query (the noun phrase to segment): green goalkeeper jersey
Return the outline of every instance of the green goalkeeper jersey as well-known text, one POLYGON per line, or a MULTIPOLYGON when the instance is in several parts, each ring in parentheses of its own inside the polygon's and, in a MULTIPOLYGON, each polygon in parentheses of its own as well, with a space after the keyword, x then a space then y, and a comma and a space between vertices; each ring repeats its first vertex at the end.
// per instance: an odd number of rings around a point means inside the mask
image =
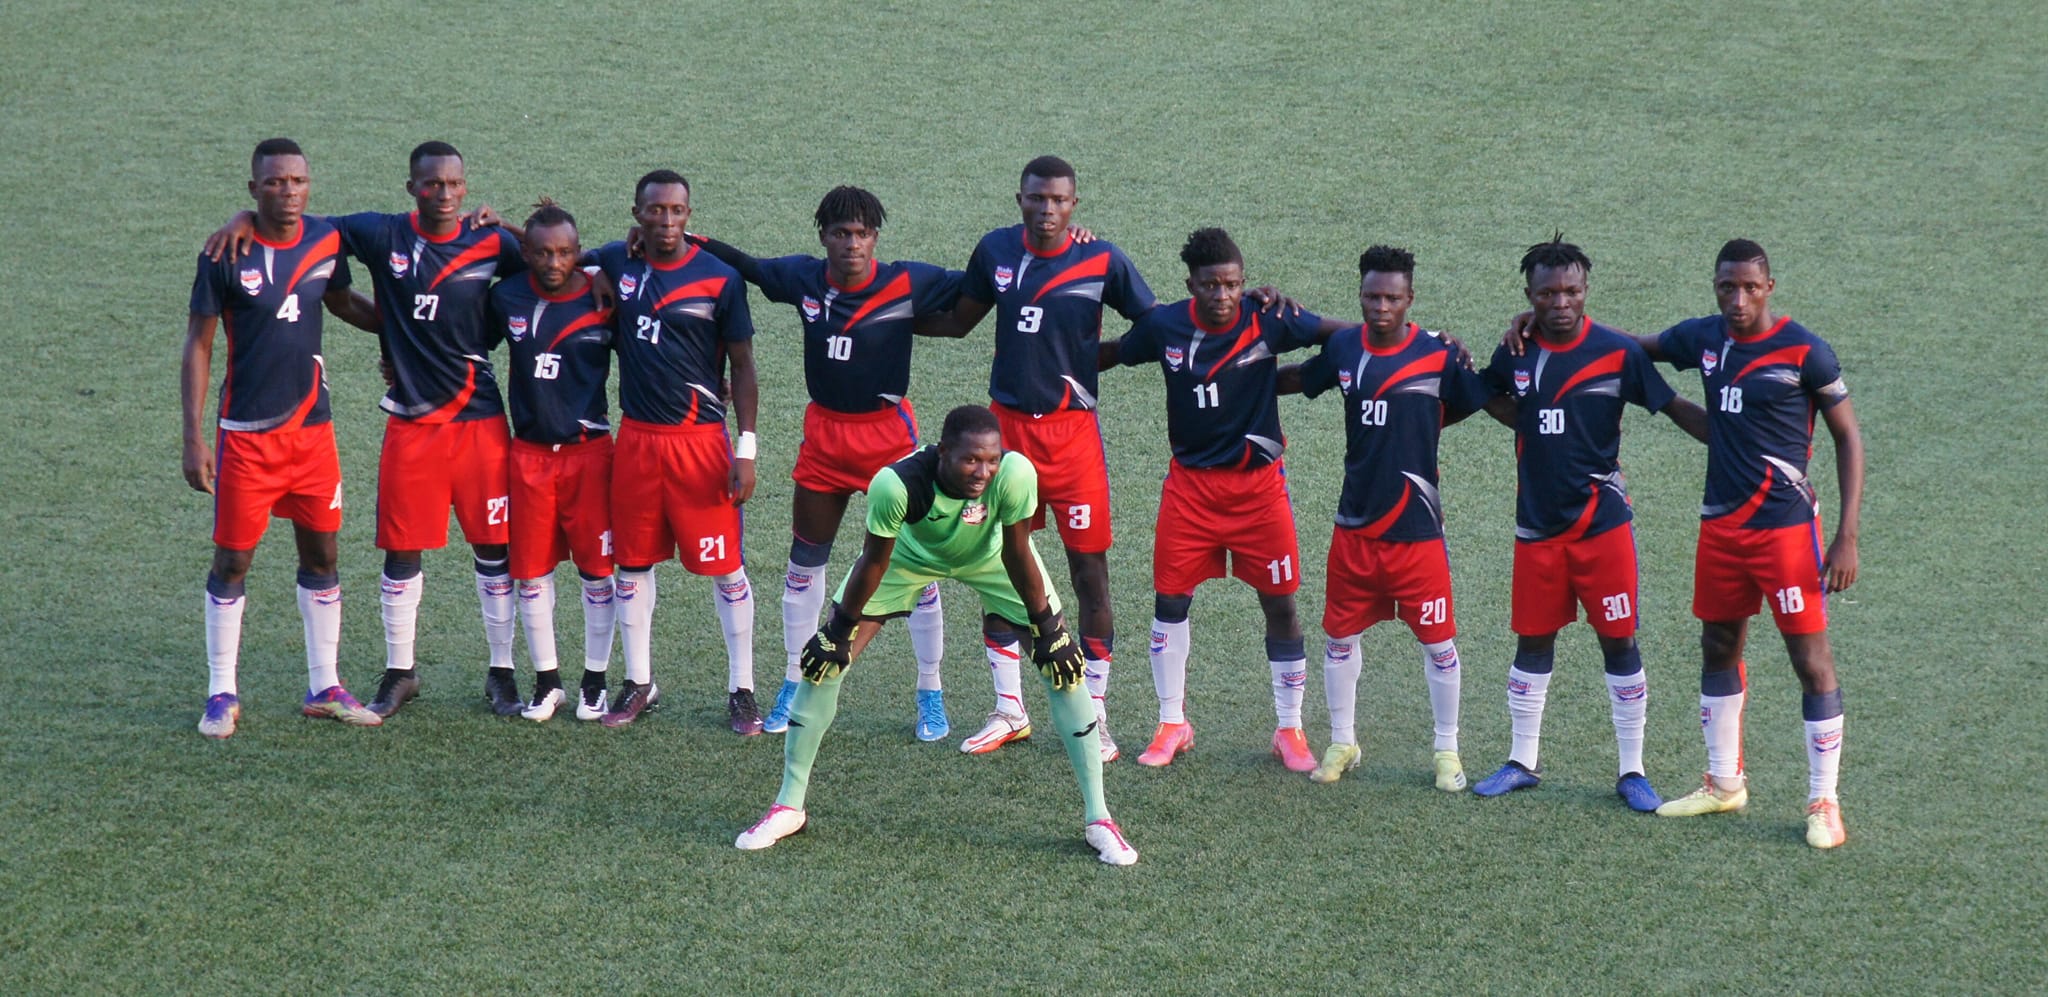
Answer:
POLYGON ((880 470, 869 484, 866 527, 869 533, 897 540, 892 559, 929 567, 959 569, 1001 557, 1003 527, 1031 518, 1038 503, 1036 469, 1024 455, 1006 451, 982 496, 971 500, 948 495, 939 485, 937 447, 929 446, 880 470))

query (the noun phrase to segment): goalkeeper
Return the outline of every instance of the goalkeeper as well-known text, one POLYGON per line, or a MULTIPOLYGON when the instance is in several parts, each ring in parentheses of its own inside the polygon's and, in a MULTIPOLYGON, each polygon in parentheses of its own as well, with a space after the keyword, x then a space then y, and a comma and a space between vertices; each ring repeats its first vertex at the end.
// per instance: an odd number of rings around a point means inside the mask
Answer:
POLYGON ((1015 660, 1027 641, 1048 689, 1052 718, 1082 792, 1086 840, 1105 864, 1135 864, 1138 852, 1126 842, 1106 807, 1092 701, 1083 683, 1084 658, 1079 642, 1066 629, 1057 599, 1029 536, 1038 500, 1036 470, 1024 455, 1002 451, 998 423, 989 409, 969 405, 948 412, 937 447, 928 446, 878 471, 869 486, 865 546, 836 594, 829 622, 809 641, 802 654, 803 681, 792 702, 782 785, 774 806, 735 841, 739 849, 760 850, 805 828, 805 799, 811 768, 835 713, 844 672, 887 619, 909 614, 926 585, 945 578, 963 582, 980 596, 988 655, 1015 660))

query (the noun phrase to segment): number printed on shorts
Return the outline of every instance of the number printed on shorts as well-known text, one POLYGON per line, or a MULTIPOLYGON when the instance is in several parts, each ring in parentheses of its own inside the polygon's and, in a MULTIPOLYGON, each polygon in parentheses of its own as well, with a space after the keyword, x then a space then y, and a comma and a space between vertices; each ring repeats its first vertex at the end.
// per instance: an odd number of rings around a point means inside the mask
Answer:
POLYGON ((1272 583, 1277 585, 1292 580, 1294 576, 1294 567, 1292 561, 1292 554, 1269 562, 1267 566, 1272 583))
POLYGON ((725 557, 726 545, 724 535, 699 538, 699 562, 711 562, 722 561, 725 557))
POLYGON ((610 557, 613 553, 613 535, 611 530, 606 530, 601 532, 599 536, 600 546, 600 555, 610 557))
POLYGON ((1632 606, 1630 597, 1626 592, 1603 597, 1601 603, 1605 620, 1609 622, 1627 619, 1632 616, 1632 606))
POLYGON ((275 317, 280 320, 295 323, 300 320, 301 315, 298 295, 295 291, 285 297, 277 311, 275 317))
POLYGON ((1739 385, 1723 385, 1719 390, 1719 406, 1721 411, 1734 414, 1743 412, 1743 390, 1739 385))
POLYGON ((1022 333, 1033 334, 1039 331, 1043 319, 1044 309, 1038 306, 1022 306, 1019 312, 1019 317, 1016 327, 1017 331, 1022 333))
POLYGON ((412 316, 416 320, 431 321, 435 320, 438 312, 439 298, 438 294, 415 294, 414 299, 414 304, 412 316))
POLYGON ((1449 611, 1447 598, 1439 597, 1434 599, 1425 600, 1418 604, 1418 624, 1424 626, 1434 626, 1449 623, 1449 611))
POLYGON ((1092 524, 1092 504, 1076 504, 1068 507, 1067 514, 1067 523, 1070 528, 1076 530, 1088 530, 1092 524))
POLYGON ((1544 408, 1538 410, 1538 431, 1540 435, 1562 435, 1565 431, 1565 414, 1563 408, 1544 408))
POLYGON ((560 355, 551 353, 542 353, 536 356, 536 362, 533 376, 537 379, 546 380, 558 379, 560 355))
POLYGON ((829 359, 836 361, 850 361, 853 342, 851 336, 834 335, 826 337, 825 342, 826 354, 829 359))
POLYGON ((1774 595, 1780 612, 1786 614, 1794 614, 1802 612, 1805 607, 1805 602, 1802 587, 1795 586, 1778 590, 1774 595))
POLYGON ((487 498, 487 525, 500 525, 508 522, 509 495, 487 498))
POLYGON ((1384 399, 1378 399, 1367 398, 1361 400, 1360 409, 1360 421, 1362 425, 1373 426, 1385 426, 1387 418, 1388 402, 1384 399))

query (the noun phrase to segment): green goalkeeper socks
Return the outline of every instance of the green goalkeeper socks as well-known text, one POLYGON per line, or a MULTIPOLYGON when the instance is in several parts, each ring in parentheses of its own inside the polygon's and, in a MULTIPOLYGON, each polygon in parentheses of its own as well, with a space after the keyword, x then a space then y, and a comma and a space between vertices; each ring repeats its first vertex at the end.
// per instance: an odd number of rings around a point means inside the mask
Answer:
POLYGON ((825 734, 836 714, 840 691, 845 675, 841 674, 815 684, 800 680, 790 706, 790 723, 785 735, 785 771, 776 804, 804 810, 809 776, 825 734))
POLYGON ((1055 691, 1049 678, 1043 681, 1051 704, 1053 722, 1081 790, 1084 806, 1084 824, 1110 818, 1105 799, 1099 744, 1094 726, 1096 719, 1092 699, 1083 683, 1077 683, 1065 692, 1055 691))

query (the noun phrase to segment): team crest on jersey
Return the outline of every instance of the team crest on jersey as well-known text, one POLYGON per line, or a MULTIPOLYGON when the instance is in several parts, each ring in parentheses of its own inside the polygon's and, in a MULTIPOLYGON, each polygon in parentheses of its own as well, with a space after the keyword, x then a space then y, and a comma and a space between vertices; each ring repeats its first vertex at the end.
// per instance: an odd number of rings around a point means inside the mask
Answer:
POLYGON ((248 294, 255 295, 259 293, 263 284, 262 273, 259 269, 242 269, 239 274, 239 279, 242 286, 248 294))
POLYGON ((1180 370, 1185 359, 1184 351, 1178 347, 1167 347, 1164 352, 1164 358, 1169 370, 1176 371, 1180 370))
POLYGON ((1515 370, 1514 375, 1514 384, 1516 393, 1518 397, 1526 395, 1530 388, 1532 381, 1532 372, 1525 370, 1515 370))
POLYGON ((529 326, 528 320, 526 316, 515 315, 508 318, 508 331, 510 339, 515 342, 521 341, 526 336, 529 326))
POLYGON ((803 316, 807 322, 814 322, 819 318, 822 312, 822 305, 817 299, 806 294, 802 299, 800 305, 803 316))
POLYGON ((389 265, 394 277, 404 277, 410 267, 410 258, 405 253, 398 251, 391 251, 389 258, 389 265))
POLYGON ((998 266, 994 272, 994 284, 998 293, 1006 292, 1012 285, 1015 274, 1012 268, 1005 266, 998 266))
POLYGON ((1710 376, 1717 370, 1719 359, 1718 354, 1709 349, 1702 352, 1701 361, 1701 368, 1704 375, 1710 376))
POLYGON ((1341 392, 1350 393, 1353 381, 1352 373, 1347 370, 1340 370, 1337 375, 1341 392))
POLYGON ((639 285, 638 277, 629 273, 621 276, 617 286, 617 293, 620 298, 632 298, 639 285))
POLYGON ((978 525, 987 519, 987 507, 985 503, 977 501, 963 505, 960 515, 962 522, 968 525, 978 525))

